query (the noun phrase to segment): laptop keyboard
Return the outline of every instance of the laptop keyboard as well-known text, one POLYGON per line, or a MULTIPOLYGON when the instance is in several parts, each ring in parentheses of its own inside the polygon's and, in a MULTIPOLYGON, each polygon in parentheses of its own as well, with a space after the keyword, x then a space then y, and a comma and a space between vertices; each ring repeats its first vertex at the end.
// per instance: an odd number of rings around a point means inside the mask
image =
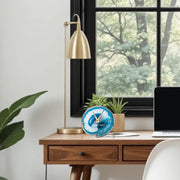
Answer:
POLYGON ((155 137, 180 137, 180 131, 157 131, 153 132, 152 136, 155 137))

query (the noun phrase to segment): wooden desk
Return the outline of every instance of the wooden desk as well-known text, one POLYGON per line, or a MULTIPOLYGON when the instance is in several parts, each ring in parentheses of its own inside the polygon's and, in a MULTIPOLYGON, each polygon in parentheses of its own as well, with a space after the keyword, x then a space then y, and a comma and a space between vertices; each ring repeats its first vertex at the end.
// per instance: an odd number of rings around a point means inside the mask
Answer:
POLYGON ((90 180, 91 172, 92 167, 97 164, 145 164, 147 158, 152 149, 156 144, 165 139, 161 138, 152 138, 152 131, 134 131, 140 134, 139 136, 123 137, 106 137, 98 138, 85 134, 72 135, 58 134, 53 134, 45 138, 40 139, 39 143, 44 146, 44 164, 68 164, 72 166, 71 174, 70 176, 70 180, 80 180, 81 176, 83 176, 83 180, 90 180))

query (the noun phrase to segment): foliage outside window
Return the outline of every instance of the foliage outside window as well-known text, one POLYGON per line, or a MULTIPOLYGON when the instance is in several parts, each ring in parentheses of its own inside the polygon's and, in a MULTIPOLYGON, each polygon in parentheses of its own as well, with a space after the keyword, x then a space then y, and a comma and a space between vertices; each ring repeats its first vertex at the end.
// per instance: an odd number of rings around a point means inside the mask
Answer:
MULTIPOLYGON (((161 24, 158 25, 159 29, 161 26, 161 49, 158 50, 161 51, 161 77, 157 77, 157 21, 157 9, 152 8, 151 10, 146 11, 146 7, 157 7, 157 1, 153 0, 146 1, 144 0, 133 0, 129 1, 115 0, 97 0, 97 7, 119 7, 119 11, 108 11, 104 10, 96 12, 96 27, 97 49, 97 78, 96 91, 98 95, 102 94, 109 97, 113 96, 120 97, 153 97, 153 91, 157 83, 157 78, 161 79, 163 81, 158 85, 169 86, 180 86, 180 70, 179 72, 180 64, 179 58, 180 54, 179 51, 180 29, 177 25, 180 18, 180 12, 161 12, 161 24), (121 7, 132 7, 127 11, 121 11, 121 7), (144 7, 144 11, 138 11, 138 7, 144 7)), ((173 8, 176 4, 177 0, 173 0, 169 1, 163 1, 163 5, 169 7, 170 4, 173 8)))

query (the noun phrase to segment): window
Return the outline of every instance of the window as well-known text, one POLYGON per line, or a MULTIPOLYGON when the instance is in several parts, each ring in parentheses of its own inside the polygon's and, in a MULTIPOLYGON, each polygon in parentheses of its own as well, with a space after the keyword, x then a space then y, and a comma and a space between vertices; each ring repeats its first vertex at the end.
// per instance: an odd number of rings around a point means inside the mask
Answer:
POLYGON ((71 60, 71 116, 79 116, 83 112, 82 107, 88 98, 91 98, 92 93, 105 96, 109 98, 116 97, 121 97, 128 102, 126 111, 128 116, 152 116, 153 112, 153 91, 156 86, 180 86, 180 26, 177 25, 180 23, 180 1, 176 0, 131 0, 127 1, 121 0, 71 0, 71 16, 75 13, 80 14, 82 22, 82 28, 87 36, 91 46, 92 60, 83 60, 79 61, 71 60))

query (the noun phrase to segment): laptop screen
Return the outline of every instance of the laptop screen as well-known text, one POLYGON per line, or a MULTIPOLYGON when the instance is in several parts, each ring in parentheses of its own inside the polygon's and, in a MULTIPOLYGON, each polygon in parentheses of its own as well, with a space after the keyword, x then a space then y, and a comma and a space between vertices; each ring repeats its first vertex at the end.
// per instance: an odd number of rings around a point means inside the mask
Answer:
POLYGON ((156 131, 159 130, 159 131, 168 130, 180 130, 180 87, 156 87, 154 93, 154 127, 156 131))

